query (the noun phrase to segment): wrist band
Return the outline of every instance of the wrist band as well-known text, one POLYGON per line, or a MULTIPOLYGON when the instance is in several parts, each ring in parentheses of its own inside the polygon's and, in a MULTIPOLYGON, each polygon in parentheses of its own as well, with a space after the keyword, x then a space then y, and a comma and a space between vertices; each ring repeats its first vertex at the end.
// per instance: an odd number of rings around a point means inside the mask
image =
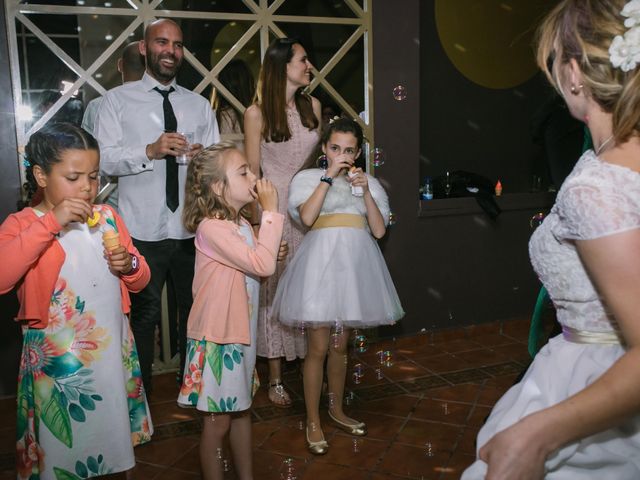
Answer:
POLYGON ((330 186, 332 186, 333 180, 333 178, 324 175, 320 178, 320 182, 324 182, 328 184, 330 186))
POLYGON ((138 272, 140 265, 139 258, 134 254, 130 252, 129 253, 131 257, 131 270, 125 274, 124 272, 122 275, 129 276, 134 274, 138 272))

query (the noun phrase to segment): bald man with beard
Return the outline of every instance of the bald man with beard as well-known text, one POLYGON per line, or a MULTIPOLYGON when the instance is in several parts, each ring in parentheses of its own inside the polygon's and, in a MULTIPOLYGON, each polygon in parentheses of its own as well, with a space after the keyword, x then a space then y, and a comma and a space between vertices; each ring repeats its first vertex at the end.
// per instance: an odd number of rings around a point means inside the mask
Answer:
POLYGON ((137 345, 144 386, 148 393, 152 391, 151 373, 154 356, 155 333, 161 319, 161 298, 163 286, 170 280, 175 297, 168 300, 178 308, 178 348, 181 358, 180 367, 182 372, 186 342, 186 324, 192 301, 191 287, 193 278, 195 255, 193 235, 186 230, 181 221, 187 165, 176 164, 175 157, 185 152, 188 160, 203 148, 219 142, 219 131, 213 111, 205 98, 176 84, 176 76, 183 62, 183 34, 178 24, 168 18, 152 22, 145 30, 144 38, 139 44, 139 53, 145 57, 145 72, 141 80, 124 84, 107 92, 98 113, 95 131, 101 150, 101 174, 119 177, 119 211, 130 231, 134 243, 151 268, 151 280, 146 288, 132 297, 131 325, 137 345), (193 144, 188 145, 180 132, 192 132, 194 136, 193 144))

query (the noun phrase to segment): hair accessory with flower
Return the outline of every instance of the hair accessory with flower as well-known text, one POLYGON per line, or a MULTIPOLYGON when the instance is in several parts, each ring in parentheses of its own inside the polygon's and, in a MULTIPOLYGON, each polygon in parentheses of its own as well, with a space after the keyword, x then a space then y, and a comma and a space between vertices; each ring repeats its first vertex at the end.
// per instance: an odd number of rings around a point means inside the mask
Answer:
MULTIPOLYGON (((335 116, 329 120, 329 124, 333 124, 336 121, 340 119, 340 116, 337 115, 335 116)), ((637 0, 639 1, 640 1, 640 0, 637 0)))
POLYGON ((625 72, 633 70, 640 62, 640 0, 631 0, 625 4, 620 13, 626 18, 624 25, 628 30, 622 35, 615 36, 609 48, 609 55, 611 63, 615 68, 619 68, 625 72))
POLYGON ((26 169, 27 168, 31 166, 31 164, 27 158, 25 157, 23 160, 23 165, 26 169))

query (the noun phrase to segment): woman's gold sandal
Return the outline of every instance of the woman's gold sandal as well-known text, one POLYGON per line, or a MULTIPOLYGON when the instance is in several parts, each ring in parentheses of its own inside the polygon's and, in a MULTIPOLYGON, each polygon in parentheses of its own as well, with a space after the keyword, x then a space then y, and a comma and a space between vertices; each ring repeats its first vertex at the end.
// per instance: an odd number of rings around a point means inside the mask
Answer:
POLYGON ((358 436, 365 436, 367 433, 367 429, 366 424, 362 422, 358 422, 357 424, 347 424, 342 422, 332 415, 331 410, 328 410, 328 414, 331 419, 338 424, 339 428, 353 435, 358 436))

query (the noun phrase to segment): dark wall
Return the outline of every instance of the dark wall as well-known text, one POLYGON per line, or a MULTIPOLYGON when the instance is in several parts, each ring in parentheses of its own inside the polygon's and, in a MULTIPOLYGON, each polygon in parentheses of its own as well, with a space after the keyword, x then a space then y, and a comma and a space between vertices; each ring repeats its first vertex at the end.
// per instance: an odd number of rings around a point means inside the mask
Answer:
MULTIPOLYGON (((15 211, 19 195, 20 184, 17 153, 17 144, 15 124, 13 99, 11 85, 9 60, 5 24, 5 9, 0 7, 0 92, 5 92, 0 97, 0 151, 0 168, 2 172, 0 176, 0 222, 5 220, 6 216, 15 211)), ((17 325, 12 320, 17 310, 17 303, 14 294, 0 295, 0 363, 3 367, 0 371, 0 397, 15 392, 20 346, 20 335, 17 325)))
MULTIPOLYGON (((438 329, 525 316, 530 313, 539 287, 529 264, 527 244, 531 231, 529 220, 534 213, 549 206, 551 199, 548 194, 514 194, 502 196, 499 203, 504 210, 495 222, 490 220, 471 198, 432 201, 421 204, 417 201, 420 173, 420 138, 426 134, 420 123, 421 97, 426 94, 420 78, 420 48, 432 48, 420 43, 420 7, 433 3, 416 0, 373 1, 375 124, 375 144, 385 149, 387 157, 386 164, 376 170, 376 175, 387 185, 393 210, 398 220, 383 243, 385 257, 407 315, 397 326, 380 331, 381 336, 418 332, 423 329, 438 329), (391 92, 398 83, 406 87, 407 97, 404 101, 396 101, 391 92)), ((453 145, 461 141, 454 131, 440 130, 436 139, 443 145, 453 145)), ((520 164, 532 153, 525 146, 512 161, 520 164)), ((455 83, 439 94, 455 98, 455 83)), ((474 109, 473 96, 465 99, 468 109, 474 109)), ((483 122, 492 123, 492 118, 486 113, 483 122)), ((500 136, 496 133, 490 142, 499 142, 500 136)), ((440 118, 430 118, 430 124, 437 124, 440 118)))

